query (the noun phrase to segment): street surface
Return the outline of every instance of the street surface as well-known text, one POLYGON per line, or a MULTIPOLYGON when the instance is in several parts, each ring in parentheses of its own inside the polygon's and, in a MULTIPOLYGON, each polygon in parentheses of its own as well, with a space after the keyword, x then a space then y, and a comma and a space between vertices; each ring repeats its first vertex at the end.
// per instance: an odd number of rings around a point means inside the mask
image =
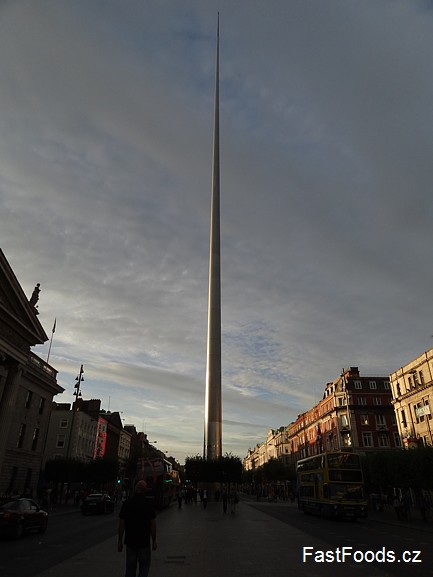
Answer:
POLYGON ((45 534, 29 533, 19 540, 8 539, 2 537, 0 541, 0 575, 6 577, 31 577, 60 562, 114 535, 117 531, 117 508, 114 514, 83 516, 78 511, 70 512, 66 514, 50 516, 48 528, 45 534))
MULTIPOLYGON (((323 543, 321 550, 329 551, 328 556, 336 555, 335 551, 339 548, 341 558, 343 554, 343 547, 348 554, 346 563, 347 569, 351 564, 353 567, 368 566, 375 572, 371 575, 382 575, 381 570, 385 571, 385 575, 394 575, 399 576, 408 575, 424 577, 433 574, 433 532, 427 532, 413 528, 410 522, 401 525, 379 522, 380 512, 372 518, 355 521, 338 521, 319 518, 299 512, 295 507, 285 507, 278 504, 271 504, 249 503, 255 508, 300 530, 312 538, 320 539, 323 543), (356 559, 361 559, 362 555, 357 553, 354 561, 349 556, 353 551, 367 552, 374 552, 381 561, 377 562, 369 562, 365 561, 374 556, 370 553, 363 560, 357 563, 356 559), (392 560, 392 551, 395 562, 386 562, 392 560)), ((314 550, 306 550, 307 565, 311 568, 314 550)), ((328 564, 337 568, 345 564, 336 562, 328 564)), ((307 539, 304 546, 308 546, 307 539)))
MULTIPOLYGON (((327 520, 302 514, 294 505, 283 503, 258 503, 254 501, 241 501, 235 515, 223 515, 221 503, 209 503, 206 511, 201 504, 184 506, 179 511, 176 504, 158 514, 158 550, 153 554, 151 574, 160 577, 281 577, 292 575, 304 577, 433 577, 433 522, 429 522, 425 527, 420 523, 394 524, 392 515, 376 515, 369 519, 356 522, 327 520), (370 556, 377 554, 381 562, 371 562, 370 556), (403 551, 408 552, 407 563, 403 562, 403 551), (395 557, 390 563, 390 551, 395 557)), ((125 556, 116 552, 117 507, 114 514, 83 517, 77 510, 51 516, 47 534, 31 534, 18 541, 1 538, 0 543, 0 575, 8 577, 92 577, 100 573, 107 577, 122 577, 125 556)))

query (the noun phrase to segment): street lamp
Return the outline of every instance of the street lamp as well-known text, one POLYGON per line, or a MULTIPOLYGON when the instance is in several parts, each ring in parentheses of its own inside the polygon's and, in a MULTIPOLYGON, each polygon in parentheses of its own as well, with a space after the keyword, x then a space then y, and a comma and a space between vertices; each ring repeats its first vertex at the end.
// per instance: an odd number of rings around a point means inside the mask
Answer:
POLYGON ((79 374, 76 378, 75 380, 77 381, 74 387, 75 389, 73 395, 76 396, 76 402, 80 396, 82 396, 80 391, 81 383, 84 382, 83 373, 84 375, 83 365, 81 365, 79 374))
POLYGON ((71 454, 71 446, 72 436, 74 432, 74 421, 75 413, 78 409, 78 399, 81 395, 80 388, 81 384, 84 380, 83 375, 84 371, 83 369, 83 365, 81 365, 79 373, 75 380, 77 381, 74 387, 75 390, 73 394, 76 398, 75 405, 75 412, 74 409, 72 411, 71 427, 70 427, 68 443, 67 452, 67 458, 70 458, 71 454))

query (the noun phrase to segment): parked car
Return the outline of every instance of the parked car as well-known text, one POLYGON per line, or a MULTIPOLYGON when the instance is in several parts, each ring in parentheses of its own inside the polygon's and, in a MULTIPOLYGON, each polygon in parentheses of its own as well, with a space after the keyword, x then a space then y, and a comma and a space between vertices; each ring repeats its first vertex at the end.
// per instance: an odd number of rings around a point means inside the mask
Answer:
POLYGON ((46 531, 48 523, 48 513, 39 506, 34 500, 27 498, 14 498, 0 506, 0 534, 10 536, 16 538, 20 538, 26 531, 37 530, 42 534, 46 531))
POLYGON ((95 513, 112 513, 114 510, 114 502, 108 494, 98 493, 87 495, 83 501, 81 509, 83 515, 95 513))

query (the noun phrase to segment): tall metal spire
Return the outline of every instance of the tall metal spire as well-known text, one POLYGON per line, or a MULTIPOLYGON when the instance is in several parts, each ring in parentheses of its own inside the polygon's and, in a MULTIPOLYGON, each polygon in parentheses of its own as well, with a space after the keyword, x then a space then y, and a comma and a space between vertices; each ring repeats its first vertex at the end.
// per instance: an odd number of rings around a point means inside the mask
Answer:
POLYGON ((206 393, 205 412, 204 455, 205 459, 212 459, 222 456, 222 406, 221 383, 221 282, 220 259, 220 154, 219 131, 219 13, 218 13, 216 59, 215 100, 214 109, 214 131, 213 154, 211 212, 210 235, 209 284, 208 310, 206 393))

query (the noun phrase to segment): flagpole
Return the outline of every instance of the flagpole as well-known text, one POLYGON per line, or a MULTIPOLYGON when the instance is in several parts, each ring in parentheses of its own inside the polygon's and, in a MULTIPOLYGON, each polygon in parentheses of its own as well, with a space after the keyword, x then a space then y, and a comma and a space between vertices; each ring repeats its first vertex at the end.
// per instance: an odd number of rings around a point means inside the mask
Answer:
POLYGON ((55 318, 53 326, 52 331, 49 348, 47 357, 46 361, 48 364, 49 360, 51 349, 53 338, 54 332, 55 334, 56 324, 56 318, 55 318))

